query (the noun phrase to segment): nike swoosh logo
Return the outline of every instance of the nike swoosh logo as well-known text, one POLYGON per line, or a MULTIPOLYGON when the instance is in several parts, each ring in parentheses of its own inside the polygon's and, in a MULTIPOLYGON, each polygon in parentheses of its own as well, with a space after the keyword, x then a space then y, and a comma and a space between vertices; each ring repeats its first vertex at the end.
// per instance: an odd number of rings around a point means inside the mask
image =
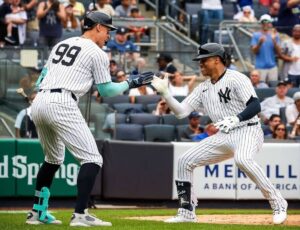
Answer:
POLYGON ((205 92, 209 89, 205 89, 201 92, 205 92))

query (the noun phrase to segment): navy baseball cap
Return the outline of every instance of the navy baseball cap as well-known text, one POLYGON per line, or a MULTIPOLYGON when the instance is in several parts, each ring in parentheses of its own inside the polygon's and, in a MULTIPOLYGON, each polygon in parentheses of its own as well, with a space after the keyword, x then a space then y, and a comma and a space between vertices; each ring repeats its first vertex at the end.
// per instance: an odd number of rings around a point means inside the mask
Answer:
POLYGON ((198 113, 199 112, 194 111, 190 113, 188 117, 190 119, 194 118, 198 118, 202 116, 198 113))
POLYGON ((123 35, 127 33, 127 29, 124 27, 120 27, 116 30, 116 34, 122 34, 123 35))
POLYGON ((277 87, 282 86, 280 85, 286 86, 288 84, 284 81, 280 81, 277 83, 277 87))

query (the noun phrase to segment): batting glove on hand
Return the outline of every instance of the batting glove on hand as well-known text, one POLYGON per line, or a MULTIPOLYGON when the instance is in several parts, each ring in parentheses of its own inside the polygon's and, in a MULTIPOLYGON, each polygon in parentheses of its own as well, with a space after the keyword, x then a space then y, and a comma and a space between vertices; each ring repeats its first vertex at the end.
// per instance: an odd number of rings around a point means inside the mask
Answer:
POLYGON ((166 96, 167 95, 169 91, 168 90, 168 85, 169 81, 168 79, 168 75, 166 72, 162 78, 155 76, 154 76, 152 81, 151 84, 156 90, 158 92, 163 96, 166 96))
POLYGON ((218 122, 213 125, 222 132, 227 133, 227 134, 236 127, 237 127, 237 126, 240 122, 239 118, 236 116, 229 116, 231 117, 226 117, 221 121, 218 122))
POLYGON ((143 73, 134 75, 130 75, 128 79, 126 81, 128 82, 129 88, 129 89, 134 88, 136 88, 145 85, 149 85, 151 82, 153 78, 154 74, 153 72, 145 72, 143 73))

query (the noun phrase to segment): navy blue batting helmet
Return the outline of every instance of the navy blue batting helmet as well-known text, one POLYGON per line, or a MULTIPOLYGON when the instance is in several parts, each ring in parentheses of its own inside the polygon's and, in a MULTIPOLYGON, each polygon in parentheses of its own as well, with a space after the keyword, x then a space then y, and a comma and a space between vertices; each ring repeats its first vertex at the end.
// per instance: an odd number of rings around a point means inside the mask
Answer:
POLYGON ((112 25, 112 19, 109 15, 102 12, 96 11, 91 11, 85 16, 84 21, 83 29, 86 30, 87 30, 91 29, 94 25, 99 24, 107 27, 111 29, 109 30, 114 30, 118 29, 116 27, 112 25))

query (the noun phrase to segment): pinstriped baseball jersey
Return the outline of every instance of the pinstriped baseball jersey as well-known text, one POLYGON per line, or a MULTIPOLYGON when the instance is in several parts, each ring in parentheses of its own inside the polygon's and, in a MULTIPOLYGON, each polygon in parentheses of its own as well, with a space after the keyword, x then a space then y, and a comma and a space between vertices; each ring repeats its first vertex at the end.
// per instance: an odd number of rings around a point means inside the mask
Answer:
POLYGON ((111 78, 109 70, 109 60, 108 55, 91 40, 81 37, 72 37, 61 42, 54 46, 54 47, 45 66, 47 68, 47 72, 40 86, 41 89, 46 89, 61 88, 73 92, 78 97, 80 97, 86 93, 91 87, 94 82, 96 84, 101 83, 110 82, 111 78))
MULTIPOLYGON (((197 145, 189 149, 185 154, 181 156, 178 162, 178 181, 184 181, 193 182, 193 169, 196 167, 216 163, 234 157, 235 162, 240 169, 259 187, 265 198, 267 198, 273 210, 275 210, 285 205, 285 201, 280 193, 266 176, 260 166, 253 160, 253 156, 260 151, 263 141, 263 133, 258 121, 257 115, 247 121, 241 122, 239 126, 227 134, 219 132, 203 140, 197 145)), ((228 116, 235 116, 240 113, 246 108, 246 104, 251 97, 257 97, 253 87, 249 79, 244 75, 236 71, 227 69, 224 74, 220 77, 218 81, 213 84, 209 79, 199 85, 183 102, 191 106, 194 110, 199 111, 202 105, 210 118, 215 122, 223 119, 228 116)), ((183 216, 189 217, 189 211, 184 210, 183 216)), ((190 199, 195 200, 194 194, 190 199)))
MULTIPOLYGON (((214 123, 228 116, 233 116, 238 114, 242 112, 246 107, 246 103, 252 96, 257 97, 256 93, 248 77, 245 76, 245 75, 233 70, 227 69, 224 75, 214 84, 212 84, 210 79, 209 79, 198 85, 198 86, 184 101, 192 106, 196 111, 200 109, 203 104, 205 111, 214 123)), ((240 123, 240 126, 242 126, 246 123, 252 122, 258 122, 258 117, 256 116, 248 120, 240 123)))

